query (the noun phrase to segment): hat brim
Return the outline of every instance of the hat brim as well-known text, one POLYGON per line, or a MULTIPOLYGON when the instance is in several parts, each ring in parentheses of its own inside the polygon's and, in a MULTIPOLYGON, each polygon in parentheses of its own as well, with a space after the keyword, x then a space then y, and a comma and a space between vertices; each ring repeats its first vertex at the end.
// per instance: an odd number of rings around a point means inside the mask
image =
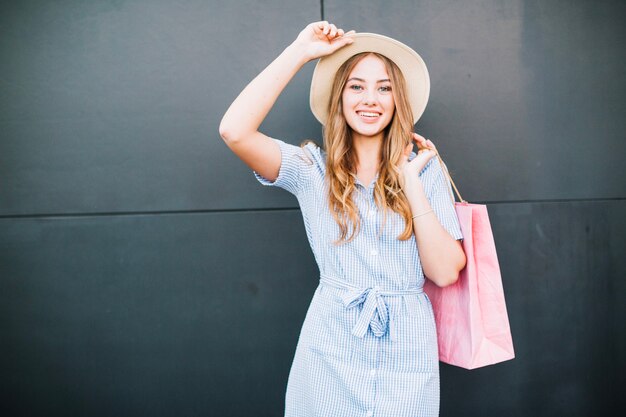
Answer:
POLYGON ((354 55, 365 52, 376 52, 388 58, 398 66, 404 76, 414 121, 415 124, 422 115, 426 107, 430 91, 430 81, 427 68, 422 58, 410 47, 394 39, 382 35, 370 33, 358 33, 351 35, 354 39, 353 43, 341 48, 332 54, 323 57, 318 61, 313 74, 310 93, 310 106, 313 113, 323 126, 327 123, 332 85, 337 71, 344 62, 354 55))

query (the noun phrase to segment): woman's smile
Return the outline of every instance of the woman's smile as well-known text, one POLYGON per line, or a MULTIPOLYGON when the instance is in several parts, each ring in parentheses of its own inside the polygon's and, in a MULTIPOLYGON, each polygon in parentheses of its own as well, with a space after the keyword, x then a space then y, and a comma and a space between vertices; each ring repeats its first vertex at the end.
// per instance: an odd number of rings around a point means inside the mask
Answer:
POLYGON ((374 123, 378 121, 378 119, 381 115, 382 114, 378 112, 364 111, 357 111, 357 114, 362 118, 365 123, 374 123))

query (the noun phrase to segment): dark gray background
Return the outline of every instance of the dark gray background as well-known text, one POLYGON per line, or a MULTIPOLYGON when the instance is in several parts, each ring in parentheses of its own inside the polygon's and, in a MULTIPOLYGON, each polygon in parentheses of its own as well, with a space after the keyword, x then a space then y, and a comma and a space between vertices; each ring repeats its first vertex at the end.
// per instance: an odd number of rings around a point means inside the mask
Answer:
MULTIPOLYGON (((442 416, 568 416, 611 415, 624 408, 626 337, 624 304, 626 268, 626 148, 624 135, 626 106, 624 2, 571 0, 307 1, 302 0, 244 1, 44 1, 0 2, 0 415, 171 416, 282 416, 285 384, 301 324, 318 279, 295 199, 285 192, 261 187, 221 141, 217 132, 220 117, 242 88, 289 44, 306 24, 324 17, 348 29, 381 33, 398 38, 418 50, 430 68, 432 87, 430 103, 416 130, 436 142, 466 200, 487 203, 498 249, 517 359, 473 372, 442 365, 442 416)), ((308 87, 314 63, 309 63, 293 80, 262 127, 266 133, 295 144, 307 138, 320 139, 320 128, 308 109, 308 87)))

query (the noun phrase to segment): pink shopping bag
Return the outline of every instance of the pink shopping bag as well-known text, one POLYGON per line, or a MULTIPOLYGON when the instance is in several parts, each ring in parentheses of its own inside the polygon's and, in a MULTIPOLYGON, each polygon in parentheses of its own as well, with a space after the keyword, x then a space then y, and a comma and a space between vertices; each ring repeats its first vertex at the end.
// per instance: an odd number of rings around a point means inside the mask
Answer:
MULTIPOLYGON (((438 337, 439 358, 442 362, 468 369, 472 369, 505 361, 514 358, 514 351, 497 254, 486 205, 469 204, 463 200, 454 186, 461 202, 455 202, 455 208, 464 238, 462 243, 467 260, 466 267, 460 272, 458 281, 454 284, 443 288, 439 287, 427 279, 424 288, 432 303, 436 322, 438 337)), ((453 185, 446 168, 440 158, 441 164, 453 185)))

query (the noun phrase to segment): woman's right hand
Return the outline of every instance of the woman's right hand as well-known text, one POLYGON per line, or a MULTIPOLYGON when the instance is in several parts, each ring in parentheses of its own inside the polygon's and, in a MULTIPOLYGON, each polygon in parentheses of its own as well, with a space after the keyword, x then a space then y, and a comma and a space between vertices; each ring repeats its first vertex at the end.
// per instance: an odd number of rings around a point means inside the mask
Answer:
POLYGON ((353 39, 350 35, 354 34, 354 31, 344 32, 345 31, 326 21, 322 21, 309 24, 300 33, 294 42, 297 45, 302 49, 308 60, 312 60, 318 58, 331 54, 342 47, 352 43, 353 39))

